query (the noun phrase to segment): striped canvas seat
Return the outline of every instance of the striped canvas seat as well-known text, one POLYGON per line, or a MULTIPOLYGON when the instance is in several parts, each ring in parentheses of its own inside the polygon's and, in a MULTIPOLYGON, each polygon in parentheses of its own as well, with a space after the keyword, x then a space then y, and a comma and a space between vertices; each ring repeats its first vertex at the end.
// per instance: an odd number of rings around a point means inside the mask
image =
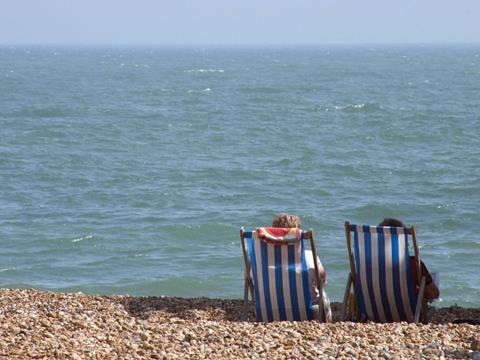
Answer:
POLYGON ((406 321, 418 321, 419 312, 417 308, 420 304, 418 297, 423 297, 423 290, 417 297, 416 290, 416 285, 412 275, 408 245, 408 235, 412 233, 415 246, 416 259, 418 259, 418 249, 416 242, 414 228, 390 227, 350 225, 346 222, 347 242, 351 265, 351 278, 353 282, 357 311, 361 319, 379 322, 406 321), (353 240, 350 234, 353 233, 353 240))
POLYGON ((256 317, 258 321, 266 322, 287 320, 292 321, 311 320, 318 316, 318 311, 314 311, 310 293, 304 240, 309 236, 313 242, 313 236, 311 231, 306 233, 299 229, 285 229, 288 235, 282 236, 270 236, 264 232, 265 228, 261 228, 254 231, 241 231, 241 236, 246 268, 245 307, 248 297, 248 290, 250 290, 254 301, 256 317))

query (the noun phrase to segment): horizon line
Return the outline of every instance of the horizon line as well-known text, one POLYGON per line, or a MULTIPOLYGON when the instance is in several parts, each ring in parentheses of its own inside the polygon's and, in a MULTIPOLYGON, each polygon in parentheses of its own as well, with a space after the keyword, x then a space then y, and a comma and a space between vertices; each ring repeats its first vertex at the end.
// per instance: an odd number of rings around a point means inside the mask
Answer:
POLYGON ((37 46, 42 47, 49 46, 72 47, 95 47, 99 46, 110 47, 239 47, 310 47, 342 46, 353 47, 380 46, 390 46, 394 47, 399 46, 433 46, 437 47, 446 46, 480 46, 480 42, 438 41, 433 41, 423 42, 419 41, 405 42, 302 42, 298 43, 262 42, 253 42, 233 43, 221 42, 217 43, 213 42, 171 43, 166 42, 162 43, 158 42, 144 43, 114 42, 22 42, 4 42, 0 41, 0 47, 19 46, 37 46))

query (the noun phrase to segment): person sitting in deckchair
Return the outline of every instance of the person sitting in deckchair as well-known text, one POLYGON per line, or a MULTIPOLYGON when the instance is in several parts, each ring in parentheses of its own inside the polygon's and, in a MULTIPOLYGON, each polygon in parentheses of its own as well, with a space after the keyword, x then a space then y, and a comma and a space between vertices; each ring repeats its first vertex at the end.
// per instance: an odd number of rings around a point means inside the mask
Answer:
POLYGON ((421 274, 420 254, 415 227, 379 226, 350 224, 347 220, 345 224, 345 232, 350 266, 350 270, 344 295, 343 320, 372 321, 384 323, 404 321, 417 323, 421 321, 427 321, 427 312, 425 291, 426 277, 421 274), (414 254, 414 264, 417 276, 412 276, 409 245, 413 246, 414 254), (348 294, 353 293, 353 297, 348 294))
MULTIPOLYGON (((320 294, 315 280, 315 273, 314 275, 315 268, 312 250, 305 250, 305 256, 309 273, 310 291, 312 298, 312 302, 317 305, 321 299, 320 296, 322 296, 324 305, 325 307, 326 321, 331 323, 332 315, 329 299, 325 291, 325 287, 327 284, 327 274, 318 256, 316 257, 319 277, 323 283, 322 294, 320 294)), ((299 216, 283 213, 282 213, 275 216, 272 222, 272 227, 283 228, 297 228, 301 229, 302 225, 299 216)))
MULTIPOLYGON (((430 302, 439 298, 440 293, 434 281, 425 264, 420 259, 421 269, 421 275, 426 277, 425 290, 425 298, 430 302)), ((386 218, 378 225, 381 226, 406 227, 403 222, 397 219, 393 218, 386 218)), ((415 281, 417 293, 420 285, 418 282, 418 279, 416 271, 415 260, 415 256, 410 256, 410 267, 414 281, 415 281)))

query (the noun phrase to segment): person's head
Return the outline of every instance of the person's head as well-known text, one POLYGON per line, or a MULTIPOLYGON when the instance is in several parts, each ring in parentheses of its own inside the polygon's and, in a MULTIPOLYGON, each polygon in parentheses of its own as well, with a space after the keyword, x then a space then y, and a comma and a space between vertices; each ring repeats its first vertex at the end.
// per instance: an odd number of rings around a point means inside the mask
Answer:
POLYGON ((284 213, 282 213, 275 216, 272 222, 272 227, 289 228, 301 228, 302 226, 300 219, 298 216, 284 213))
POLYGON ((384 226, 401 227, 405 227, 404 223, 401 221, 397 219, 393 218, 384 218, 384 220, 378 225, 380 226, 384 226))

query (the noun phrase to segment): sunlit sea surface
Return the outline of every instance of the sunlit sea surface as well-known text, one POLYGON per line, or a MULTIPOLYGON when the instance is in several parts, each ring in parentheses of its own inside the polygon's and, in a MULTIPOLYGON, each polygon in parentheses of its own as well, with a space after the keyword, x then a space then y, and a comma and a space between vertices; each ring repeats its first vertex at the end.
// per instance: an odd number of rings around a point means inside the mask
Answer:
POLYGON ((195 297, 241 298, 243 294, 243 263, 238 228, 268 225, 275 214, 284 211, 300 215, 305 228, 313 228, 317 238, 317 250, 328 272, 328 293, 334 302, 342 299, 349 268, 343 222, 375 225, 385 217, 396 217, 417 226, 421 255, 430 270, 440 272, 441 299, 436 305, 480 306, 480 46, 448 47, 417 46, 405 47, 231 48, 185 48, 43 47, 5 46, 0 48, 0 287, 27 288, 105 294, 160 295, 195 297))

